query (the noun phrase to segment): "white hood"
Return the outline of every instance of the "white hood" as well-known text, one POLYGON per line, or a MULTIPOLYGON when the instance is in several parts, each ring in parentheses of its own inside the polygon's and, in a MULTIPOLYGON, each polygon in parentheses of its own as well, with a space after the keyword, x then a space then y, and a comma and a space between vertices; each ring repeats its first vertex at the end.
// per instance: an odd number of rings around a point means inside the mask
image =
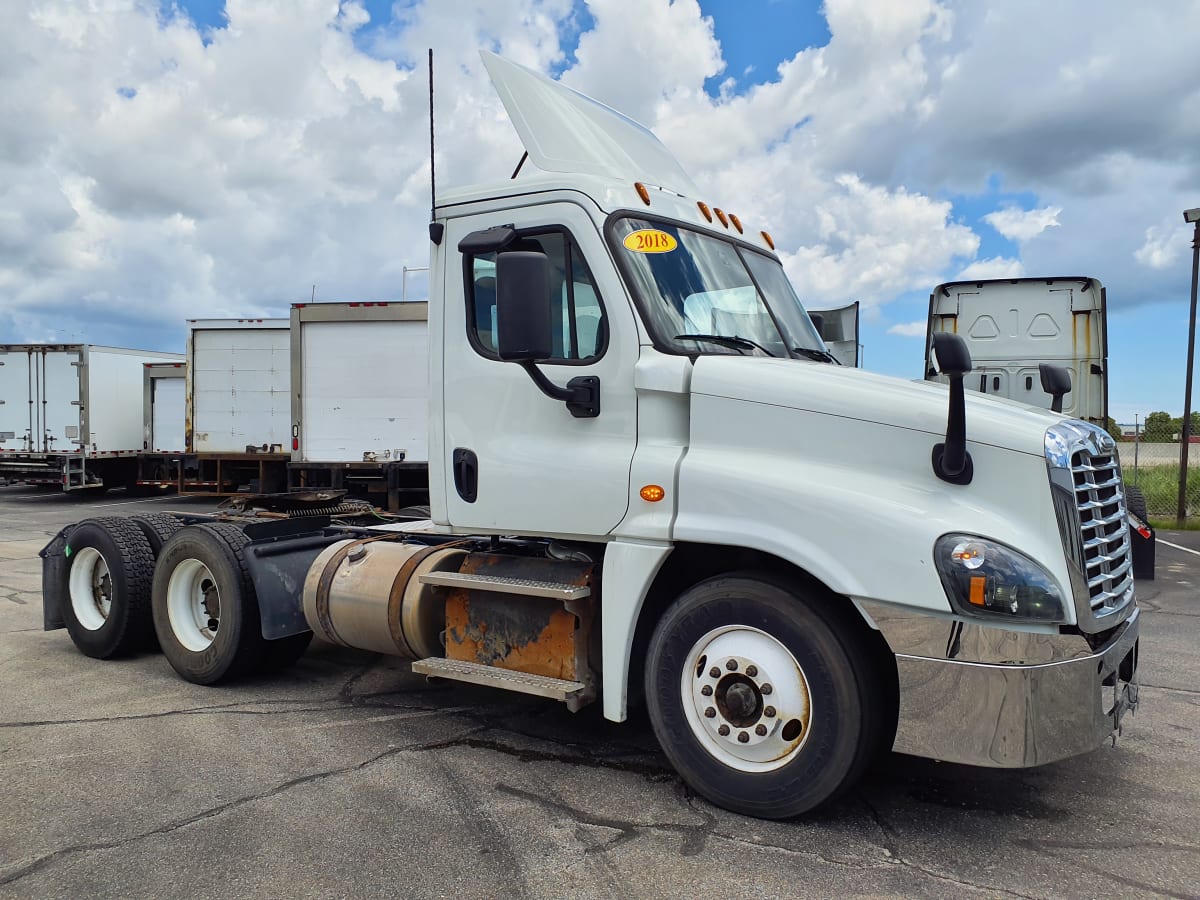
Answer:
POLYGON ((483 63, 533 164, 548 173, 588 174, 646 183, 692 197, 699 195, 697 188, 678 162, 652 132, 618 112, 532 70, 487 51, 480 51, 483 63))
MULTIPOLYGON (((936 439, 945 433, 948 408, 948 387, 934 382, 909 381, 846 367, 798 360, 716 355, 699 356, 692 375, 691 392, 744 400, 921 431, 936 439)), ((968 443, 980 443, 1039 456, 1044 454, 1044 431, 1065 417, 1016 402, 966 391, 966 430, 968 443)))

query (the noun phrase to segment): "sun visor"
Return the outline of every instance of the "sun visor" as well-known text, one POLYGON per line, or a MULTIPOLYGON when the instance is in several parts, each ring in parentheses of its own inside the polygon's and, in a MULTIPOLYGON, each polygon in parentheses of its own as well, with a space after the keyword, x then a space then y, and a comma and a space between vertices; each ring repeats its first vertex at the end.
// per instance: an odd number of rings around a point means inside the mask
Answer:
POLYGON ((481 51, 482 60, 532 163, 547 172, 589 174, 644 182, 691 197, 699 195, 697 188, 675 158, 651 131, 612 109, 532 70, 487 51, 481 51))

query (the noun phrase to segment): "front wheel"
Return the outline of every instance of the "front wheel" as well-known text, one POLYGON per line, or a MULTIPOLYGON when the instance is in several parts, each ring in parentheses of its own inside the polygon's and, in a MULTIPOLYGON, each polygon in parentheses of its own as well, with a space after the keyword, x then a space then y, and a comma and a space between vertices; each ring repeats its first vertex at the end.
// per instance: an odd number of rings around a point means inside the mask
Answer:
POLYGON ((716 577, 690 588, 669 609, 657 625, 648 650, 645 695, 656 737, 677 771, 697 792, 723 808, 762 818, 785 818, 805 813, 835 798, 854 783, 877 750, 886 715, 879 705, 887 693, 871 683, 869 653, 849 622, 828 610, 806 588, 765 575, 747 574, 716 577))

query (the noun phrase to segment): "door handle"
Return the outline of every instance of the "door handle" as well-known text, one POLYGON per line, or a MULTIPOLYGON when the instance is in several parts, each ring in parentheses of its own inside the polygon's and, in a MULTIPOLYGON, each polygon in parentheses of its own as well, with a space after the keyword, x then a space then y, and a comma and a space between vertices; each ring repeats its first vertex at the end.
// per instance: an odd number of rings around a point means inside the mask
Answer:
POLYGON ((465 502, 473 503, 477 500, 478 478, 478 462, 476 454, 471 450, 464 448, 457 448, 453 451, 452 464, 455 486, 459 495, 465 502))

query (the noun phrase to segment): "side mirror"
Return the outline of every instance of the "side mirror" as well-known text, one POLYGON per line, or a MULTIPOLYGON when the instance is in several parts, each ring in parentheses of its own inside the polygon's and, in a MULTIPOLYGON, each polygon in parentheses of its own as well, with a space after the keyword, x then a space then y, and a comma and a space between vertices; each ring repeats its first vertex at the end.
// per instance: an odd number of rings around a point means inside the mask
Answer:
POLYGON ((1039 365, 1040 380, 1043 391, 1051 395, 1052 399, 1051 411, 1061 413, 1063 405, 1063 395, 1072 391, 1072 382, 1070 370, 1066 368, 1043 363, 1039 365))
POLYGON ((496 304, 498 354, 503 361, 533 362, 553 356, 550 292, 550 266, 548 258, 544 253, 527 251, 512 251, 497 253, 496 264, 497 299, 496 304))
POLYGON ((972 363, 969 351, 964 340, 957 334, 943 332, 932 334, 933 352, 940 373, 949 377, 949 406, 945 442, 934 445, 932 456, 932 467, 938 477, 950 483, 963 485, 971 483, 973 475, 973 463, 966 448, 964 376, 972 370, 972 363))
POLYGON ((933 349, 933 356, 939 373, 947 376, 952 379, 963 376, 972 370, 972 361, 965 341, 956 334, 945 332, 937 332, 932 335, 933 349))
POLYGON ((564 388, 552 383, 535 363, 553 357, 553 330, 550 262, 546 254, 540 251, 515 251, 498 252, 496 259, 496 302, 497 350, 501 360, 519 363, 542 392, 552 399, 563 401, 572 416, 578 418, 594 418, 600 415, 600 379, 593 375, 573 377, 564 388))

